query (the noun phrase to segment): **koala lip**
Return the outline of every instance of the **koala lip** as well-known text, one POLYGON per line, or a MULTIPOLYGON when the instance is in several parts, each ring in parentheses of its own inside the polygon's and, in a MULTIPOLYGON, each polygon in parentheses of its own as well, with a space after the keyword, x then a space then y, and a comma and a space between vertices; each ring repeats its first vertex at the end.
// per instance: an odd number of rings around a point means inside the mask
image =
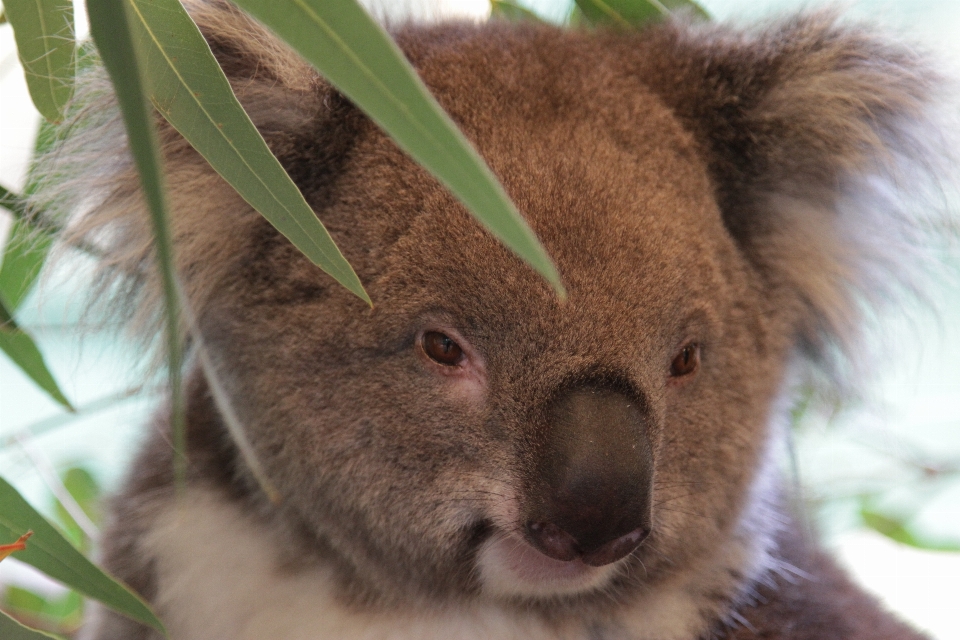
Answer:
POLYGON ((535 597, 549 597, 582 593, 601 587, 618 571, 619 563, 614 562, 600 566, 588 565, 581 557, 566 561, 551 558, 536 549, 520 535, 500 532, 493 535, 482 545, 478 559, 478 567, 484 591, 492 595, 535 597))

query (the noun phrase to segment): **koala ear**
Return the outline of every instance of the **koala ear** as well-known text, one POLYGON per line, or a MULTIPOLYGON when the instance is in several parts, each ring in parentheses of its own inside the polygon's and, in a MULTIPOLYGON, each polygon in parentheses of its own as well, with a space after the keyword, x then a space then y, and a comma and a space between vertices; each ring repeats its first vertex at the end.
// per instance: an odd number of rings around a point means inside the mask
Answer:
MULTIPOLYGON (((152 230, 139 187, 139 178, 127 148, 125 131, 106 72, 96 66, 80 76, 72 116, 64 138, 40 162, 35 173, 45 178, 32 203, 35 209, 64 220, 66 243, 93 245, 97 251, 99 284, 92 296, 148 340, 159 334, 162 291, 154 264, 152 230)), ((321 191, 326 174, 338 171, 344 145, 337 124, 352 107, 280 40, 224 0, 187 0, 185 4, 227 75, 235 93, 268 144, 294 179, 321 191)), ((169 124, 158 117, 157 122, 167 179, 170 222, 183 289, 198 314, 229 273, 238 271, 237 261, 251 254, 250 239, 269 237, 270 232, 261 218, 169 124)))
POLYGON ((799 340, 813 358, 826 365, 838 346, 848 353, 853 350, 865 307, 889 299, 891 294, 914 291, 917 267, 923 267, 924 225, 931 218, 918 212, 917 202, 930 202, 946 160, 947 145, 933 122, 935 95, 943 89, 942 81, 920 54, 853 27, 838 26, 832 14, 816 14, 781 24, 754 36, 719 27, 675 27, 662 33, 662 50, 669 52, 646 63, 654 86, 697 139, 715 182, 716 195, 729 231, 768 284, 791 299, 799 315, 799 340))

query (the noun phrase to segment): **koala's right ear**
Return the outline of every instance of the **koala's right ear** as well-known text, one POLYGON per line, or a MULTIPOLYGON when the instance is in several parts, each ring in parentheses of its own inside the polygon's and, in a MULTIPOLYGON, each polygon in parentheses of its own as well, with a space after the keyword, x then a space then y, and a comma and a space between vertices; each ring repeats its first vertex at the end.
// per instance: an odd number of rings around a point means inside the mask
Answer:
POLYGON ((865 302, 874 304, 913 287, 910 274, 923 258, 918 237, 923 223, 904 204, 904 188, 917 190, 907 196, 924 196, 920 182, 933 186, 947 163, 947 145, 931 119, 935 94, 943 88, 942 81, 920 54, 860 29, 838 25, 833 14, 814 14, 775 26, 754 36, 724 28, 675 25, 655 34, 657 54, 639 62, 652 87, 695 136, 708 163, 727 228, 767 283, 792 299, 800 320, 799 339, 817 362, 830 362, 834 344, 852 352, 865 302))
MULTIPOLYGON (((139 187, 139 178, 127 148, 125 131, 111 86, 102 68, 96 67, 81 74, 67 137, 42 159, 35 173, 45 180, 32 201, 35 208, 63 220, 66 242, 93 244, 99 254, 99 280, 102 286, 94 290, 94 299, 109 299, 109 307, 148 341, 159 334, 162 291, 154 262, 152 228, 139 187)), ((271 33, 225 0, 187 0, 185 4, 227 75, 236 94, 267 143, 296 182, 322 190, 324 175, 337 172, 345 147, 337 137, 344 129, 335 125, 351 118, 357 110, 330 87, 311 67, 271 33)), ((198 313, 239 261, 249 260, 251 238, 263 237, 264 221, 169 124, 157 118, 167 180, 170 221, 178 269, 187 298, 198 313)))

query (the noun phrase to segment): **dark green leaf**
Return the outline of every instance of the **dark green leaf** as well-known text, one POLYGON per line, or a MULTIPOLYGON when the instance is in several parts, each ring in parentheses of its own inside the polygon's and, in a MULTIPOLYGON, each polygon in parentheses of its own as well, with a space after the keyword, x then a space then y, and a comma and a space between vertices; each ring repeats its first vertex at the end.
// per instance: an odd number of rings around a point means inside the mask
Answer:
POLYGON ((610 25, 628 28, 639 26, 652 21, 661 20, 668 17, 672 14, 686 11, 702 19, 709 20, 709 14, 696 2, 692 0, 574 0, 583 17, 593 25, 610 25))
POLYGON ((438 178, 497 237, 538 271, 564 296, 562 285, 554 265, 530 228, 521 217, 488 167, 433 98, 392 40, 365 12, 355 0, 236 0, 238 4, 278 34, 320 71, 326 78, 373 119, 408 153, 438 178))
POLYGON ((508 0, 490 0, 491 14, 491 18, 498 18, 513 22, 545 22, 532 11, 520 5, 508 0))
POLYGON ((158 143, 152 120, 152 113, 141 75, 145 62, 132 37, 136 19, 128 19, 128 4, 123 0, 88 0, 87 6, 92 36, 113 83, 125 125, 130 148, 139 172, 142 190, 151 215, 156 253, 162 280, 167 321, 166 340, 173 434, 175 475, 181 483, 185 477, 185 424, 181 380, 180 308, 175 266, 158 143))
POLYGON ((69 410, 74 409, 57 385, 33 339, 16 324, 10 311, 0 298, 0 349, 28 376, 54 399, 69 410))
POLYGON ((200 32, 178 0, 126 0, 132 36, 141 61, 145 88, 150 99, 160 112, 241 195, 309 258, 343 285, 369 303, 369 298, 355 273, 288 175, 272 153, 236 98, 226 78, 200 32))
MULTIPOLYGON (((35 533, 29 540, 25 551, 17 552, 16 559, 33 566, 51 577, 131 618, 165 633, 163 626, 146 604, 130 590, 95 566, 69 543, 62 535, 22 498, 18 492, 5 480, 0 477, 0 540, 14 540, 30 529, 35 533)), ((0 634, 5 640, 7 636, 0 634)))
POLYGON ((21 624, 0 610, 0 637, 3 640, 48 640, 51 638, 59 638, 57 636, 29 628, 21 624))
POLYGON ((75 74, 75 52, 73 6, 72 0, 4 0, 7 17, 13 27, 19 55, 33 102, 42 115, 51 122, 59 122, 63 117, 65 106, 73 95, 75 74))

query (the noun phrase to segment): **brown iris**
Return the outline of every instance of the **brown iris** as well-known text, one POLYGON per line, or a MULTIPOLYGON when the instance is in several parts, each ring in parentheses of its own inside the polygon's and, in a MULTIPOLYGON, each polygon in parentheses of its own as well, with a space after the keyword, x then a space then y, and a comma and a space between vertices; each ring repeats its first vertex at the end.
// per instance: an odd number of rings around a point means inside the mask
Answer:
POLYGON ((455 366, 463 360, 464 356, 462 348, 452 339, 443 333, 432 331, 424 333, 421 341, 422 347, 425 354, 431 359, 439 364, 446 366, 455 366))
POLYGON ((672 362, 670 370, 670 375, 674 377, 680 377, 689 375, 695 372, 699 366, 700 354, 700 349, 698 344, 694 343, 689 343, 681 349, 672 362))

